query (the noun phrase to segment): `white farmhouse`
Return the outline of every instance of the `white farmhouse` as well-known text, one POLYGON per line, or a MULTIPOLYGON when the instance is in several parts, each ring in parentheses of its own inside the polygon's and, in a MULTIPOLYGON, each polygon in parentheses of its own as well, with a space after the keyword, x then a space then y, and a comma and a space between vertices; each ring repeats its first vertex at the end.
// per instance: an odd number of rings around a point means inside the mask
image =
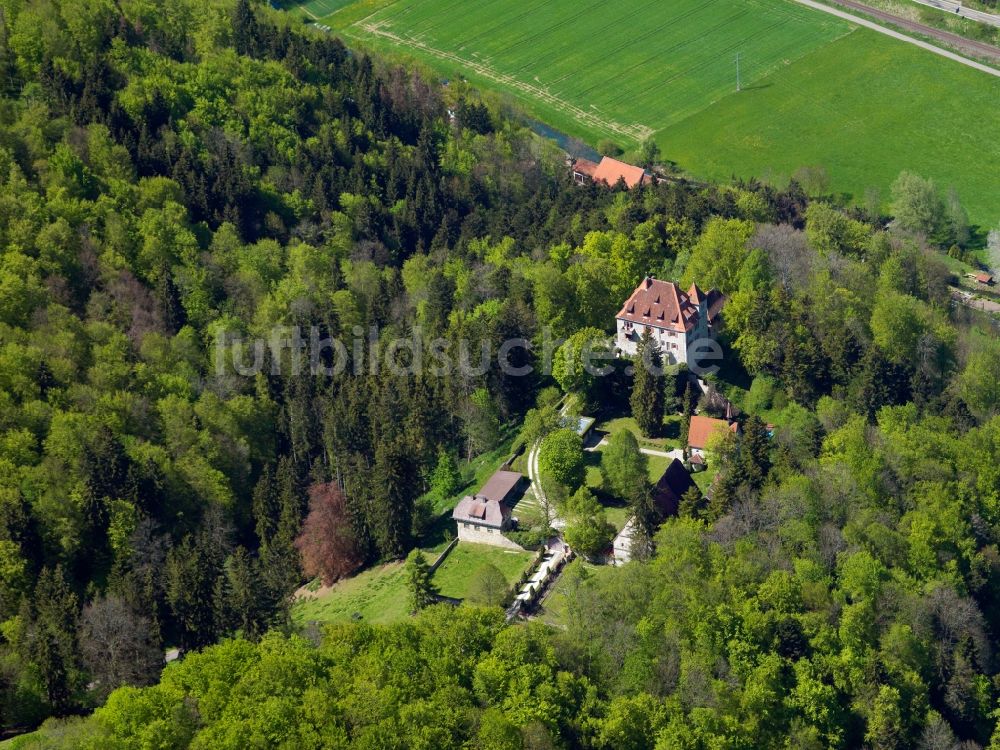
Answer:
POLYGON ((511 506, 517 502, 519 494, 524 488, 523 476, 519 473, 505 470, 498 470, 476 494, 465 496, 454 509, 452 518, 456 521, 458 538, 463 541, 506 547, 512 549, 522 548, 502 533, 512 527, 511 506))
POLYGON ((706 294, 693 284, 686 293, 675 283, 646 277, 634 291, 617 315, 616 347, 624 354, 634 356, 643 333, 648 328, 658 345, 666 364, 691 363, 693 344, 698 340, 712 337, 725 298, 718 291, 712 290, 706 294))

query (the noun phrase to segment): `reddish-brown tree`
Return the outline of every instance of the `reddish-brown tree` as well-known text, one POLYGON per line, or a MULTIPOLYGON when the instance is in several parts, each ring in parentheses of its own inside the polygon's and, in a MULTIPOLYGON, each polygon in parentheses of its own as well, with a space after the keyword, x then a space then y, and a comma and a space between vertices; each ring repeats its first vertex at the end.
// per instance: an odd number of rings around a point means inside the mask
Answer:
POLYGON ((319 576, 326 586, 360 568, 362 560, 356 546, 343 492, 333 483, 313 484, 309 491, 309 512, 304 521, 301 532, 295 541, 295 546, 301 554, 303 571, 308 577, 319 576))

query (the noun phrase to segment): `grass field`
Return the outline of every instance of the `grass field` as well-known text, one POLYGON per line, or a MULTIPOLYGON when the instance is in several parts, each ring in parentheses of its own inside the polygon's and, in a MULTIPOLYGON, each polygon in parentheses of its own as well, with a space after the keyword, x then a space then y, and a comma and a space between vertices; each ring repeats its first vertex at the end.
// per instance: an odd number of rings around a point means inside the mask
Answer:
MULTIPOLYGON (((833 190, 860 198, 870 186, 885 195, 898 172, 907 168, 935 178, 942 186, 955 186, 975 222, 992 225, 1000 221, 1000 185, 994 177, 1000 169, 1000 80, 906 44, 785 0, 625 0, 612 4, 591 0, 542 0, 528 5, 521 0, 358 0, 322 20, 356 42, 417 59, 450 78, 461 74, 474 83, 514 96, 534 116, 553 127, 592 142, 609 136, 628 149, 653 133, 665 157, 694 175, 712 178, 755 175, 780 182, 801 166, 825 166, 833 190), (737 52, 743 91, 735 92, 737 52)), ((311 5, 343 0, 309 0, 311 5)))
POLYGON ((332 622, 348 620, 358 614, 364 621, 384 624, 400 620, 408 614, 408 595, 402 561, 369 569, 353 577, 336 583, 333 587, 319 591, 317 596, 299 598, 292 608, 292 620, 298 625, 314 622, 332 622))
POLYGON ((294 7, 304 12, 306 16, 313 20, 321 19, 327 17, 345 7, 351 4, 355 0, 309 0, 306 2, 287 2, 283 5, 290 8, 294 7))
POLYGON ((524 571, 536 557, 535 553, 514 551, 488 545, 460 542, 451 552, 434 574, 433 581, 443 596, 464 599, 468 597, 476 580, 476 575, 480 568, 487 564, 495 565, 503 574, 510 586, 515 585, 524 571))

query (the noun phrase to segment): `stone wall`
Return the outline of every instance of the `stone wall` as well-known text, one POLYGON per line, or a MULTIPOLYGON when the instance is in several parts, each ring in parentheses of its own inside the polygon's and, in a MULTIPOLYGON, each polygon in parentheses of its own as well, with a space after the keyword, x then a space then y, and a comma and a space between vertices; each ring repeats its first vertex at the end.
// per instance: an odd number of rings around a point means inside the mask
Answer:
POLYGON ((491 529, 461 522, 458 522, 458 539, 467 542, 492 545, 522 552, 525 549, 502 534, 499 529, 491 529))
POLYGON ((457 538, 452 540, 429 567, 431 573, 435 572, 445 559, 458 543, 459 539, 457 538))

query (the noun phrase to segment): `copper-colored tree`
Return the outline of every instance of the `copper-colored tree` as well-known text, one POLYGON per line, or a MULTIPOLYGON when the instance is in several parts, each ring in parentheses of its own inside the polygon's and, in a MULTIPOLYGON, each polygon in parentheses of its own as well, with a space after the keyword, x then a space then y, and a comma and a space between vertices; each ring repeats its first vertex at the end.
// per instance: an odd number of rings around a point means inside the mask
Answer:
POLYGON ((311 577, 319 575, 326 586, 356 570, 363 563, 357 548, 343 493, 334 483, 314 484, 309 490, 309 512, 304 521, 301 532, 294 543, 301 555, 304 574, 311 577))

